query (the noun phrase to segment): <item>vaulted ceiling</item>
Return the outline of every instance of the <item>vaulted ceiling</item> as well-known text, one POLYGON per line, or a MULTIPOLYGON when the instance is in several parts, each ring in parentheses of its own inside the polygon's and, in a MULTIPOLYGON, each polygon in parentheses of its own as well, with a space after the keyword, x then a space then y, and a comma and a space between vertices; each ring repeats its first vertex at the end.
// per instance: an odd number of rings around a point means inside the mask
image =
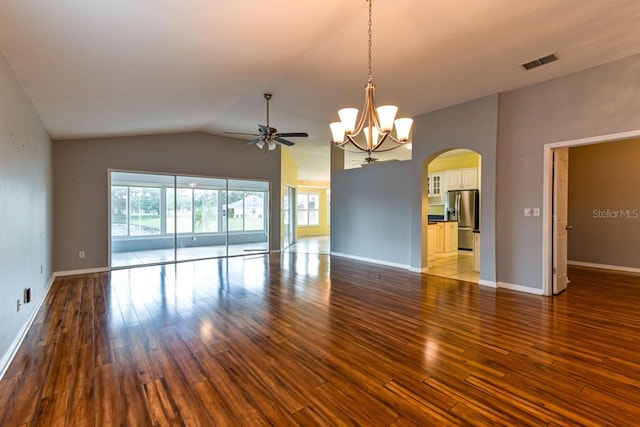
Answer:
MULTIPOLYGON (((367 3, 363 0, 324 0, 316 2, 285 0, 94 0, 3 0, 0 4, 0 47, 41 117, 52 138, 58 139, 197 131, 223 135, 225 131, 254 132, 265 122, 264 92, 272 92, 271 125, 282 131, 308 131, 309 139, 297 139, 291 153, 303 172, 300 179, 317 180, 328 179, 329 134, 328 123, 337 119, 336 109, 346 106, 362 107, 367 73, 367 3)), ((398 104, 401 116, 415 116, 463 101, 544 81, 640 52, 640 1, 631 0, 373 0, 373 71, 378 102, 398 104), (554 52, 561 60, 527 72, 520 64, 554 52)))

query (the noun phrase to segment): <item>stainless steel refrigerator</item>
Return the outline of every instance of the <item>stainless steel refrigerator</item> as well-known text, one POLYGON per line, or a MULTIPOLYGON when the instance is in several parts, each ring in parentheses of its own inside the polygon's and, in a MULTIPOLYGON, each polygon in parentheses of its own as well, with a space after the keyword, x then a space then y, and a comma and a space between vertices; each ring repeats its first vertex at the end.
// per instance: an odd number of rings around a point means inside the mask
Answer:
POLYGON ((451 190, 446 193, 445 200, 445 221, 458 221, 458 245, 459 249, 472 250, 473 246, 473 230, 479 230, 479 190, 451 190))

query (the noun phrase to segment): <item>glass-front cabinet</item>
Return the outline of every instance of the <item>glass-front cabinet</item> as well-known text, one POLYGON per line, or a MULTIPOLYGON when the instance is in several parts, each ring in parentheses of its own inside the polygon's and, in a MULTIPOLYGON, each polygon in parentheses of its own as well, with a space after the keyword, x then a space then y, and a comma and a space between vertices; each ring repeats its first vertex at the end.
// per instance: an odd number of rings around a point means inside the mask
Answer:
POLYGON ((428 188, 428 197, 437 197, 442 195, 444 175, 443 173, 432 173, 428 175, 428 180, 427 184, 428 188))

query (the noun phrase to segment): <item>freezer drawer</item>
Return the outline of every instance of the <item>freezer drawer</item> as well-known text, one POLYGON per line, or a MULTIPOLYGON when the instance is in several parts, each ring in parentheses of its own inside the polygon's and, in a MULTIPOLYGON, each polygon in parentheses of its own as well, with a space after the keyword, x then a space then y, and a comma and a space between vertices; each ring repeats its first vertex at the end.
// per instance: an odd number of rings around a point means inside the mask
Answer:
POLYGON ((462 250, 473 250, 473 228, 458 228, 458 248, 462 250))

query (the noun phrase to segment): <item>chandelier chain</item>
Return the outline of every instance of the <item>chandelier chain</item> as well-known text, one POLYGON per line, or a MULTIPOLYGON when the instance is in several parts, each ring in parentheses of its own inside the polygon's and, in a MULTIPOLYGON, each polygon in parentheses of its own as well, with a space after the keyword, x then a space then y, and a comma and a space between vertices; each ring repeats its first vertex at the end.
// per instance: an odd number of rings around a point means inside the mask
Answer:
POLYGON ((368 34, 368 82, 372 82, 373 78, 372 77, 372 0, 367 0, 369 4, 368 34))

